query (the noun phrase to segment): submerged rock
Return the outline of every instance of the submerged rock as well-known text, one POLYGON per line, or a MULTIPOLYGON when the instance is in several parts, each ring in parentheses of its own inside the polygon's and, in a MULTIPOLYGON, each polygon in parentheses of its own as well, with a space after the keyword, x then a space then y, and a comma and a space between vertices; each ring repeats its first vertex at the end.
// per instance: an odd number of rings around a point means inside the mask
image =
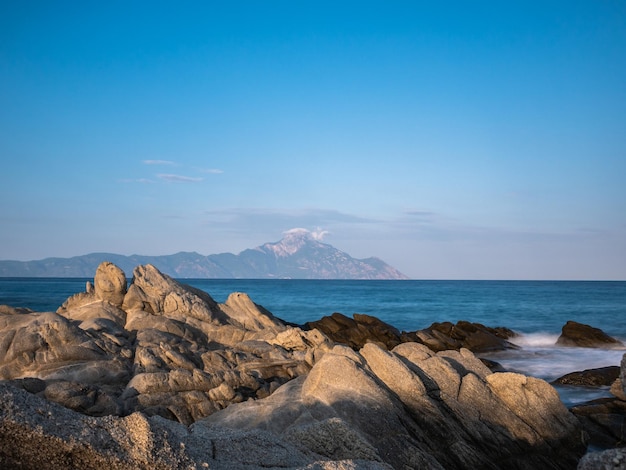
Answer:
POLYGON ((552 383, 558 385, 587 386, 591 387, 604 386, 610 386, 620 377, 620 366, 608 366, 600 368, 590 369, 582 371, 578 371, 567 374, 554 380, 552 383))
POLYGON ((568 321, 562 328, 562 332, 557 340, 556 344, 560 346, 568 346, 594 348, 610 347, 625 347, 621 341, 611 337, 601 330, 597 328, 584 324, 573 321, 568 321))

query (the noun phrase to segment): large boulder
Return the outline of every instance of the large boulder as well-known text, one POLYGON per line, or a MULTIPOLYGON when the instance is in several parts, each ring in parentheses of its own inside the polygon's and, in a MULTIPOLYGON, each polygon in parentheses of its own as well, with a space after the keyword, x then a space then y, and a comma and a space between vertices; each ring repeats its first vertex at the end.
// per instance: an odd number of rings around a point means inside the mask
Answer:
POLYGON ((561 346, 595 348, 608 348, 625 347, 622 342, 608 335, 600 329, 584 324, 573 321, 568 321, 562 328, 562 332, 556 342, 557 346, 561 346))
POLYGON ((619 378, 621 369, 617 366, 608 366, 600 368, 590 369, 582 371, 571 372, 554 380, 552 383, 556 385, 587 386, 585 387, 611 386, 619 378))
POLYGON ((94 279, 94 291, 95 295, 98 299, 110 302, 113 306, 121 307, 127 290, 127 282, 125 272, 111 262, 103 262, 97 268, 94 279))
POLYGON ((404 334, 406 341, 416 341, 425 344, 434 351, 457 350, 464 348, 476 353, 489 352, 519 348, 508 340, 516 335, 513 331, 502 327, 488 327, 479 323, 475 323, 464 321, 460 321, 455 324, 448 322, 434 323, 426 329, 404 334))
POLYGON ((366 343, 373 342, 382 346, 387 349, 391 349, 401 343, 401 333, 394 327, 372 316, 361 314, 354 314, 352 319, 338 312, 316 321, 308 322, 305 326, 308 328, 315 328, 322 332, 335 342, 347 345, 356 350, 362 348, 366 343))
POLYGON ((267 398, 233 405, 206 418, 202 423, 242 430, 268 430, 305 452, 315 452, 327 457, 349 456, 385 462, 394 468, 465 469, 484 468, 488 469, 507 468, 527 469, 546 468, 573 468, 585 449, 580 425, 574 416, 566 410, 554 389, 544 381, 512 373, 492 373, 468 349, 435 353, 417 343, 404 343, 390 352, 370 342, 357 352, 344 346, 337 346, 317 363, 308 375, 289 382, 267 398))

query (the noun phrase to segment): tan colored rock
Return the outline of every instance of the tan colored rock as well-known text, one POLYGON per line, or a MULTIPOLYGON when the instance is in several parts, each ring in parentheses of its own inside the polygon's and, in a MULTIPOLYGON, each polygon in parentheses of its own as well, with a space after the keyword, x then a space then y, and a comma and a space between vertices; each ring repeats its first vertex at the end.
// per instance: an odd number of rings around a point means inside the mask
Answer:
POLYGON ((0 384, 0 458, 2 468, 61 470, 72 468, 124 470, 142 470, 148 468, 158 470, 182 469, 257 470, 264 468, 332 470, 390 470, 389 466, 380 462, 365 460, 327 460, 314 453, 303 452, 289 442, 269 433, 254 431, 247 432, 197 425, 189 427, 158 417, 147 417, 138 412, 122 418, 109 416, 100 418, 85 416, 4 384, 0 384))
POLYGON ((409 345, 400 348, 407 356, 424 357, 415 361, 368 343, 360 352, 337 346, 316 363, 308 376, 290 381, 267 398, 233 405, 208 417, 202 422, 237 429, 267 429, 309 451, 313 451, 329 457, 333 455, 366 455, 373 460, 379 459, 395 468, 424 468, 487 469, 508 468, 528 469, 543 468, 572 468, 585 449, 579 423, 563 406, 550 385, 536 379, 523 380, 516 374, 492 374, 469 350, 441 353, 434 356, 409 345), (351 432, 356 435, 353 450, 344 441, 351 432))
POLYGON ((120 308, 107 301, 99 300, 95 300, 90 296, 85 296, 79 297, 73 296, 71 301, 66 303, 56 312, 71 320, 77 320, 82 321, 90 319, 102 318, 111 320, 123 327, 126 323, 126 312, 120 308))
POLYGON ((127 291, 127 282, 125 274, 119 267, 110 262, 103 262, 97 268, 94 279, 94 291, 96 298, 109 302, 117 307, 121 307, 123 302, 124 297, 127 291))
POLYGON ((284 325, 281 321, 276 319, 271 313, 253 302, 247 294, 238 292, 234 292, 229 295, 225 303, 219 305, 220 309, 233 321, 246 330, 257 330, 268 329, 274 331, 281 331, 285 329, 284 325))

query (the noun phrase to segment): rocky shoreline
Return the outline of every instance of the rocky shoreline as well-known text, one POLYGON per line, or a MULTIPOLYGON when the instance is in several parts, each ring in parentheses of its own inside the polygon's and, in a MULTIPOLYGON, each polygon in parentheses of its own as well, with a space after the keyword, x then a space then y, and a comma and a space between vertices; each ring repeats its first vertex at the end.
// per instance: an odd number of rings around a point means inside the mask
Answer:
MULTIPOLYGON (((566 409, 552 385, 542 380, 507 371, 475 355, 514 348, 514 331, 466 322, 434 324, 419 332, 402 332, 374 317, 356 314, 351 318, 338 313, 301 326, 285 323, 241 293, 233 293, 220 305, 205 292, 179 283, 150 265, 136 267, 129 286, 123 271, 111 263, 102 263, 84 292, 70 297, 56 312, 34 312, 16 307, 0 306, 0 468, 88 468, 343 469, 420 468, 438 469, 515 468, 520 469, 625 468, 618 448, 585 455, 589 443, 598 448, 619 447, 624 441, 622 433, 626 423, 626 359, 619 368, 580 372, 560 380, 571 385, 610 385, 615 397, 566 409)), ((562 345, 584 347, 624 347, 620 342, 589 326, 568 321, 559 340, 562 345)))

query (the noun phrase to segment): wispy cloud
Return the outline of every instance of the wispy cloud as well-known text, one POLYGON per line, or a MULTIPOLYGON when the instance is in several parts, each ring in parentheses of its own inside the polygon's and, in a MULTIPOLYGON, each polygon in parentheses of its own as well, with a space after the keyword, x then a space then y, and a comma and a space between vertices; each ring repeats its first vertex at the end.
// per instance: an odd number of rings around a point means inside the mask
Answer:
POLYGON ((134 179, 130 178, 126 178, 124 179, 119 179, 118 182, 123 183, 134 183, 147 184, 151 184, 155 183, 155 181, 145 178, 136 178, 134 179))
POLYGON ((176 166, 176 163, 172 161, 167 160, 149 159, 147 160, 143 160, 143 163, 147 165, 161 165, 172 166, 176 166))
POLYGON ((214 168, 209 168, 211 169, 198 169, 199 172, 209 174, 221 174, 225 172, 223 170, 214 168))
POLYGON ((205 212, 211 223, 223 224, 232 227, 239 227, 246 230, 256 227, 272 227, 274 231, 278 228, 283 231, 296 227, 324 227, 339 224, 356 224, 373 223, 373 219, 363 217, 334 210, 312 208, 299 210, 251 208, 229 208, 231 209, 211 210, 205 212))
POLYGON ((303 234, 306 236, 318 241, 322 241, 324 237, 331 233, 327 230, 323 230, 319 227, 312 231, 304 228, 293 228, 283 232, 284 235, 293 234, 303 234))
POLYGON ((161 179, 169 182, 186 183, 194 183, 203 181, 203 178, 199 177, 192 177, 174 174, 158 174, 157 177, 161 179))

